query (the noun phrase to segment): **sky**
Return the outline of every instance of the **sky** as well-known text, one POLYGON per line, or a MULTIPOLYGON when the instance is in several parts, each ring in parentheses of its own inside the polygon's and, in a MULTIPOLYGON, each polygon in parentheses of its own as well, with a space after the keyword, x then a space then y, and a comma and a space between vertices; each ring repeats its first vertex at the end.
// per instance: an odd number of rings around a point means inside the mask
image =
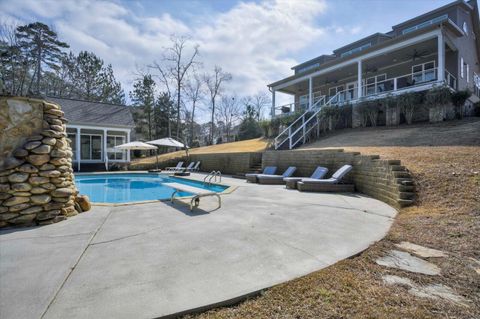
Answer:
MULTIPOLYGON (((254 94, 261 91, 269 92, 266 85, 293 74, 291 67, 300 63, 377 32, 387 32, 391 30, 391 26, 451 2, 447 0, 263 0, 256 1, 210 0, 148 0, 142 1, 126 0, 0 0, 0 18, 2 22, 22 24, 37 21, 53 26, 62 41, 69 43, 73 52, 77 53, 82 50, 91 51, 113 66, 116 78, 120 80, 126 92, 130 91, 138 69, 144 70, 155 61, 160 61, 164 50, 168 47, 171 34, 190 36, 192 46, 198 43, 204 73, 218 65, 233 75, 233 79, 225 88, 226 93, 241 96, 254 94)), ((287 100, 287 97, 277 97, 277 101, 287 100)))

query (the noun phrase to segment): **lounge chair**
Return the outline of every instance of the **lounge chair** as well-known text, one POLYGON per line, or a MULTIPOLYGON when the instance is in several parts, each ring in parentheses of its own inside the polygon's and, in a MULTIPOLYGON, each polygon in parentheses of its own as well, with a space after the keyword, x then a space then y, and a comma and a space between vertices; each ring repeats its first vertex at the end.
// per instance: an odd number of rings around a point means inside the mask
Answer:
MULTIPOLYGON (((262 173, 264 175, 272 175, 276 173, 277 167, 275 166, 266 166, 263 171, 262 173)), ((247 182, 257 183, 257 176, 262 174, 253 173, 251 174, 245 174, 247 182)))
POLYGON ((292 176, 295 171, 296 171, 296 167, 292 166, 289 166, 282 175, 267 175, 261 174, 257 176, 258 182, 258 183, 263 184, 283 184, 285 183, 284 178, 292 176))
POLYGON ((350 165, 344 165, 335 172, 330 178, 326 179, 315 179, 303 180, 297 183, 298 190, 303 191, 331 192, 354 192, 354 184, 343 184, 343 179, 346 174, 351 171, 353 167, 350 165))
POLYGON ((180 162, 179 161, 175 167, 167 167, 166 166, 165 171, 177 171, 183 168, 183 163, 185 162, 181 161, 180 162))
POLYGON ((286 182, 286 188, 295 189, 296 189, 298 181, 299 182, 305 180, 317 180, 321 179, 325 176, 329 169, 321 166, 318 166, 315 170, 310 177, 288 177, 284 178, 284 182, 286 182))
POLYGON ((187 171, 194 172, 198 172, 200 167, 201 162, 199 161, 197 162, 196 162, 195 166, 189 169, 187 167, 187 171))

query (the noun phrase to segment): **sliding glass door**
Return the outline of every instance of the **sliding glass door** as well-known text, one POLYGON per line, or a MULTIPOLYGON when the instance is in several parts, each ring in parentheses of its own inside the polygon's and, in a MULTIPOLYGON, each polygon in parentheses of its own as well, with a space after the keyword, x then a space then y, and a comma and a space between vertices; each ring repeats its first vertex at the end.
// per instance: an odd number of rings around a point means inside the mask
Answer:
POLYGON ((102 135, 86 134, 81 134, 80 142, 81 146, 80 150, 81 152, 81 160, 92 161, 97 161, 102 160, 102 135))

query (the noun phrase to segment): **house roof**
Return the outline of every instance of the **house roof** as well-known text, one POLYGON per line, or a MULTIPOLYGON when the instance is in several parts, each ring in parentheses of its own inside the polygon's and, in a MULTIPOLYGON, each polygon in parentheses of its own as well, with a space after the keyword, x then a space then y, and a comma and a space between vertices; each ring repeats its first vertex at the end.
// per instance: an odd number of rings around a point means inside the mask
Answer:
POLYGON ((77 124, 107 127, 124 127, 131 128, 135 126, 130 108, 124 105, 120 105, 97 102, 93 102, 82 100, 64 98, 50 97, 46 97, 45 99, 61 106, 61 108, 70 124, 77 124))

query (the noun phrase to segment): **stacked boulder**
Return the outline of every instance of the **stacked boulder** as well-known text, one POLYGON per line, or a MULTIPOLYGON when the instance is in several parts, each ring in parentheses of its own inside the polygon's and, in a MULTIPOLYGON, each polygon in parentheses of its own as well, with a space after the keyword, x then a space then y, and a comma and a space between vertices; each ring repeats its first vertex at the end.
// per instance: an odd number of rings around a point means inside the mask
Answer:
MULTIPOLYGON (((75 201, 78 192, 75 186, 72 165, 72 152, 70 146, 70 142, 67 137, 64 114, 58 105, 36 100, 32 100, 35 105, 43 108, 42 126, 37 135, 28 136, 20 147, 13 150, 10 155, 3 158, 0 167, 0 227, 23 225, 41 225, 54 223, 65 219, 78 213, 78 205, 75 201)), ((23 99, 20 103, 32 103, 31 99, 23 99)), ((9 101, 3 100, 4 106, 9 101)), ((14 102, 8 105, 16 105, 14 102)))

